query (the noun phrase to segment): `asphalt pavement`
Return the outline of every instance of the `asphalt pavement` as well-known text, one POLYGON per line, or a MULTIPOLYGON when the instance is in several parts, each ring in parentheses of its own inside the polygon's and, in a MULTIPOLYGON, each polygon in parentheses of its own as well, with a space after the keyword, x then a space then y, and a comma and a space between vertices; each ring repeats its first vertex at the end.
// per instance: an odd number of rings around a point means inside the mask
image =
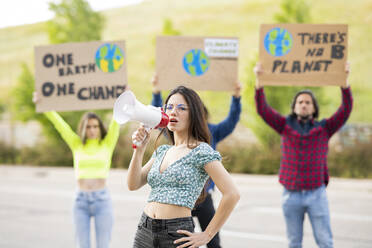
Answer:
MULTIPOLYGON (((73 169, 69 168, 18 166, 0 165, 0 248, 59 248, 74 247, 74 231, 72 219, 72 208, 76 187, 73 169)), ((277 176, 232 174, 234 179, 238 186, 241 193, 241 199, 231 216, 221 230, 221 237, 223 248, 283 248, 288 247, 286 238, 284 221, 281 208, 281 201, 282 187, 278 182, 277 176)), ((331 178, 330 184, 327 189, 331 213, 331 219, 335 245, 336 248, 372 248, 372 180, 331 178)), ((126 170, 112 169, 108 181, 108 187, 112 196, 114 207, 115 220, 111 248, 126 248, 132 246, 135 231, 150 189, 146 186, 139 190, 130 192, 126 186, 126 170)), ((312 234, 311 225, 306 217, 304 232, 304 248, 310 248, 317 247, 312 234)), ((217 190, 213 195, 216 206, 221 196, 217 190)), ((94 230, 92 222, 92 243, 94 248, 94 230)), ((197 227, 196 231, 201 230, 197 227)))

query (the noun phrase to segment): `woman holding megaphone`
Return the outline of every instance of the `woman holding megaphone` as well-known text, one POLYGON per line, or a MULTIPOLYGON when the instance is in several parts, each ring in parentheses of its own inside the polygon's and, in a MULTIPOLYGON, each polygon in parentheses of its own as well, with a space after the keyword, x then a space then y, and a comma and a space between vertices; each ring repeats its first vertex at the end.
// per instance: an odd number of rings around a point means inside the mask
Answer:
MULTIPOLYGON (((90 220, 92 216, 95 221, 95 230, 97 247, 102 248, 108 248, 110 243, 113 224, 113 211, 111 198, 108 190, 106 187, 106 182, 111 164, 112 155, 119 136, 120 125, 112 119, 107 132, 101 120, 95 113, 88 112, 81 117, 77 135, 56 111, 51 111, 43 113, 50 120, 61 136, 73 152, 74 167, 78 185, 77 193, 75 198, 74 211, 74 219, 77 247, 84 248, 90 247, 90 220)), ((34 92, 33 100, 34 104, 40 101, 36 92, 34 92)))
POLYGON ((132 136, 133 142, 139 144, 134 151, 129 167, 127 183, 130 190, 136 190, 148 183, 152 189, 138 226, 134 242, 134 248, 151 247, 197 247, 207 244, 220 229, 225 222, 240 198, 237 188, 231 177, 221 163, 221 155, 209 145, 210 139, 202 101, 196 92, 183 86, 179 86, 171 92, 166 100, 164 109, 170 120, 166 128, 159 134, 158 138, 166 131, 172 145, 162 145, 158 147, 149 161, 142 168, 143 156, 149 140, 149 135, 144 127, 140 126, 132 136), (205 230, 200 233, 194 233, 194 227, 191 212, 202 191, 207 178, 211 177, 223 195, 215 215, 205 230))

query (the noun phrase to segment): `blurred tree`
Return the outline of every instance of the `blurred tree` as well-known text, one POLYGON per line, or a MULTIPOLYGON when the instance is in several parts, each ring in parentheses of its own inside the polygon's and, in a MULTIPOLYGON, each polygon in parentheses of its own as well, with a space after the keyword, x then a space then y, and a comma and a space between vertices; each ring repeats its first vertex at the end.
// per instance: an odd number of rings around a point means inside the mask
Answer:
MULTIPOLYGON (((59 4, 49 3, 49 7, 55 14, 55 18, 47 22, 47 30, 49 37, 49 41, 54 44, 68 42, 76 42, 96 40, 101 39, 101 35, 104 25, 104 17, 100 14, 93 11, 86 0, 64 0, 59 4)), ((32 95, 35 89, 35 81, 34 76, 29 68, 26 64, 22 64, 22 71, 15 86, 12 89, 13 100, 11 109, 13 118, 25 122, 34 119, 38 120, 41 124, 44 132, 50 144, 58 145, 68 152, 67 145, 61 139, 59 135, 49 121, 41 114, 35 113, 35 106, 32 100, 32 95)), ((63 117, 71 126, 75 131, 81 116, 84 111, 76 111, 74 112, 65 112, 61 114, 63 117)), ((95 111, 102 115, 108 111, 95 111)), ((65 154, 62 150, 60 154, 65 154)))
MULTIPOLYGON (((280 142, 280 137, 267 125, 264 122, 257 113, 254 98, 255 76, 253 72, 253 69, 258 60, 258 54, 255 54, 251 59, 247 68, 248 79, 246 81, 246 86, 244 92, 245 99, 249 115, 245 124, 254 132, 256 136, 265 147, 268 148, 272 147, 280 142)), ((304 0, 281 0, 281 12, 274 14, 274 20, 278 23, 308 23, 311 21, 309 4, 304 0)), ((295 94, 304 87, 269 86, 265 86, 265 93, 268 104, 278 111, 281 115, 286 115, 290 113, 290 105, 295 94)), ((322 88, 318 87, 312 87, 312 90, 317 98, 319 104, 322 105, 327 103, 322 92, 322 88)))
POLYGON ((55 13, 55 17, 47 23, 47 28, 50 42, 54 44, 69 42, 75 42, 96 40, 100 40, 102 31, 103 31, 105 19, 102 15, 92 10, 88 2, 84 0, 64 0, 59 4, 53 3, 49 3, 49 9, 55 13))
MULTIPOLYGON (((171 19, 167 18, 166 17, 163 21, 162 30, 161 35, 170 36, 175 35, 181 35, 181 32, 178 30, 174 29, 173 23, 171 19)), ((155 59, 153 56, 150 60, 150 63, 152 67, 155 67, 155 59)), ((156 36, 154 36, 152 40, 152 42, 154 46, 155 49, 156 45, 156 36)))
POLYGON ((2 99, 0 99, 0 121, 3 117, 3 115, 6 109, 6 106, 2 99))
MULTIPOLYGON (((59 134, 57 133, 55 129, 42 113, 36 113, 35 105, 32 101, 35 83, 34 76, 25 62, 22 66, 22 71, 18 78, 16 85, 11 91, 11 95, 15 96, 12 101, 11 110, 13 114, 13 118, 20 121, 25 122, 32 120, 37 120, 42 124, 43 130, 46 135, 50 140, 52 142, 61 143, 59 134)), ((67 116, 73 129, 77 126, 79 119, 78 119, 82 112, 83 111, 77 112, 69 112, 63 113, 64 118, 67 116)))
POLYGON ((307 23, 311 22, 310 5, 311 4, 308 4, 306 0, 282 0, 280 5, 281 11, 280 13, 276 13, 274 16, 275 21, 279 23, 307 23))
POLYGON ((24 63, 21 65, 22 69, 21 73, 19 76, 16 85, 12 90, 11 95, 15 96, 12 103, 12 109, 14 113, 14 117, 18 120, 25 122, 35 118, 37 116, 35 110, 35 106, 32 100, 32 96, 34 89, 34 77, 27 64, 24 63))
POLYGON ((163 22, 162 35, 168 35, 170 36, 175 35, 179 35, 182 33, 178 30, 174 29, 173 24, 171 20, 172 19, 166 18, 163 22))

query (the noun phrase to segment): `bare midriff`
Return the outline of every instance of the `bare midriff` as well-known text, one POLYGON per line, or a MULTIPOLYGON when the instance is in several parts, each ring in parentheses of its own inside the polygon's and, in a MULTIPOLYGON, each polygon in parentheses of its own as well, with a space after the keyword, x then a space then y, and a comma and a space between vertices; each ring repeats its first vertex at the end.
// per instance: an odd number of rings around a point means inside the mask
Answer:
POLYGON ((86 178, 82 179, 78 179, 78 181, 79 189, 82 191, 97 191, 105 188, 106 184, 106 179, 104 178, 86 178))
POLYGON ((147 203, 144 209, 144 212, 150 217, 154 219, 169 219, 187 217, 191 217, 191 209, 190 209, 186 207, 169 204, 154 202, 151 202, 147 203))

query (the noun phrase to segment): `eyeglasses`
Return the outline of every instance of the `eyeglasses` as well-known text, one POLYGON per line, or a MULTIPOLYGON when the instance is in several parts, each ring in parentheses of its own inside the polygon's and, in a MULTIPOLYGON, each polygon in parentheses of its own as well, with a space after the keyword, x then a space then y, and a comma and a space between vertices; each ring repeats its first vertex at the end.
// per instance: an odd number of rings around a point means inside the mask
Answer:
POLYGON ((171 104, 165 104, 164 107, 165 112, 170 111, 171 111, 175 108, 178 113, 180 112, 184 112, 184 111, 188 110, 187 105, 183 104, 179 104, 175 105, 171 104))

